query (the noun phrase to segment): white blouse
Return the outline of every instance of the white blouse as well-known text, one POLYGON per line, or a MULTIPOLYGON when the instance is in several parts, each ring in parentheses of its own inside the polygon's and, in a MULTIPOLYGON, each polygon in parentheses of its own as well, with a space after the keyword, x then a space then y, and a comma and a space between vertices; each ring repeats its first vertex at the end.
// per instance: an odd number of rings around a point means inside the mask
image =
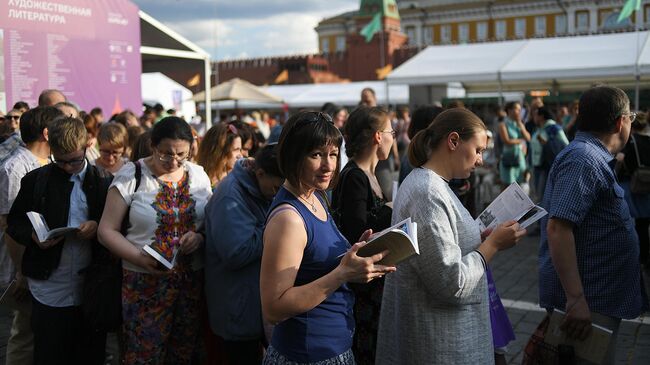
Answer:
MULTIPOLYGON (((205 206, 212 194, 210 179, 201 166, 186 161, 184 165, 189 181, 189 195, 182 205, 177 208, 168 206, 165 202, 166 194, 170 190, 162 188, 165 183, 158 180, 147 166, 142 158, 140 164, 142 168, 141 182, 137 192, 134 192, 135 186, 135 165, 131 162, 124 165, 116 174, 111 185, 117 189, 125 201, 130 207, 129 220, 130 225, 125 238, 138 248, 157 242, 169 241, 170 236, 179 230, 183 232, 190 230, 196 231, 203 225, 205 206)), ((203 267, 203 257, 202 250, 197 250, 192 255, 192 269, 197 270, 203 267)), ((146 270, 123 259, 123 269, 139 272, 147 272, 146 270)), ((176 191, 177 183, 172 185, 176 191)))

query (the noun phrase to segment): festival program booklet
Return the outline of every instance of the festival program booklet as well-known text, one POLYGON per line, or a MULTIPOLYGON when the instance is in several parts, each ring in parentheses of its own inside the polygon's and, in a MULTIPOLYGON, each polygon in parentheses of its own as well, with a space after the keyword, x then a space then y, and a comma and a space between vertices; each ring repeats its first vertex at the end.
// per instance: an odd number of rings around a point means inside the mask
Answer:
POLYGON ((143 250, 157 260, 161 264, 166 268, 170 270, 175 266, 176 260, 179 250, 176 248, 173 249, 171 253, 167 254, 157 247, 157 245, 151 244, 143 246, 143 250))
POLYGON ((592 330, 588 337, 583 341, 567 338, 566 333, 559 328, 565 317, 566 313, 555 309, 551 316, 550 322, 544 337, 544 342, 549 345, 556 347, 559 345, 566 345, 574 347, 575 356, 593 363, 598 364, 602 363, 606 354, 613 331, 606 328, 592 323, 592 330))
POLYGON ((43 216, 37 212, 32 211, 25 213, 29 219, 40 242, 44 242, 69 232, 73 232, 78 231, 78 227, 63 227, 57 228, 50 230, 43 216))
POLYGON ((399 223, 380 232, 371 235, 366 244, 358 250, 357 255, 361 257, 369 257, 387 250, 390 252, 376 264, 394 266, 412 255, 419 254, 419 248, 417 238, 417 223, 411 221, 410 217, 399 223))
POLYGON ((476 220, 480 227, 482 233, 487 229, 492 229, 502 223, 510 220, 514 220, 518 222, 521 228, 526 228, 546 215, 547 211, 538 205, 534 204, 532 201, 518 184, 514 182, 503 191, 479 216, 476 220))

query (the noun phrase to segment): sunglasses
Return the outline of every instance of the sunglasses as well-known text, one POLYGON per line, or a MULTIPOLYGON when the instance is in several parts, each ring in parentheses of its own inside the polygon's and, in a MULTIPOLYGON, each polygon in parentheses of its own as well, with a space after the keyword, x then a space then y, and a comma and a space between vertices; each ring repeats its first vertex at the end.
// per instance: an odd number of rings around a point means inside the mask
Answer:
POLYGON ((19 120, 20 118, 20 116, 16 115, 6 115, 5 117, 6 119, 19 120))
POLYGON ((228 131, 233 134, 236 135, 238 135, 238 129, 232 124, 228 124, 228 131))

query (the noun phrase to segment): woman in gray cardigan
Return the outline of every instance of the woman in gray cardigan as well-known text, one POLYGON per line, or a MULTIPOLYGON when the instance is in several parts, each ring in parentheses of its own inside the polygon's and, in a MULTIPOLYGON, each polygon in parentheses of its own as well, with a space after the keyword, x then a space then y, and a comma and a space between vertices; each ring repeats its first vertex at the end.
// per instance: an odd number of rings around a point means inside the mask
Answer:
POLYGON ((512 247, 525 233, 514 220, 499 226, 482 241, 479 227, 448 186, 448 181, 453 178, 467 178, 473 169, 482 164, 482 154, 487 142, 486 127, 478 117, 466 109, 457 108, 448 110, 438 115, 428 128, 418 133, 409 146, 409 158, 412 165, 417 166, 405 180, 399 190, 394 207, 392 221, 396 223, 408 217, 418 223, 418 238, 421 254, 403 263, 398 271, 386 277, 380 322, 376 359, 376 364, 494 364, 488 295, 485 268, 497 251, 512 247))

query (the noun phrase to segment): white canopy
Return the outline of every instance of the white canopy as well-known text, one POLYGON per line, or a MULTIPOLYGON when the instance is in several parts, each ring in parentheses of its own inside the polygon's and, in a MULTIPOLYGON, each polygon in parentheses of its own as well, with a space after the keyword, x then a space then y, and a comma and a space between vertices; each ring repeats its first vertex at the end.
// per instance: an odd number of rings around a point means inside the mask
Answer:
MULTIPOLYGON (((386 105, 386 83, 381 81, 370 81, 366 82, 335 83, 317 84, 275 85, 261 88, 280 98, 291 108, 311 108, 320 109, 322 105, 328 102, 334 103, 343 106, 356 106, 360 100, 360 95, 362 90, 367 87, 372 88, 376 93, 378 104, 382 105, 386 105)), ((391 104, 409 104, 409 88, 405 85, 390 85, 388 98, 391 104)), ((278 108, 278 104, 260 103, 243 101, 238 103, 238 107, 243 109, 266 108, 278 108)), ((221 101, 216 103, 220 109, 227 109, 234 108, 234 102, 230 101, 221 101)))
POLYGON ((650 70, 650 50, 648 46, 650 31, 559 38, 546 38, 489 43, 429 47, 393 71, 388 77, 389 84, 432 85, 458 81, 469 91, 523 90, 537 88, 552 88, 556 90, 579 90, 597 82, 606 82, 622 86, 634 85, 637 61, 642 74, 650 70))

